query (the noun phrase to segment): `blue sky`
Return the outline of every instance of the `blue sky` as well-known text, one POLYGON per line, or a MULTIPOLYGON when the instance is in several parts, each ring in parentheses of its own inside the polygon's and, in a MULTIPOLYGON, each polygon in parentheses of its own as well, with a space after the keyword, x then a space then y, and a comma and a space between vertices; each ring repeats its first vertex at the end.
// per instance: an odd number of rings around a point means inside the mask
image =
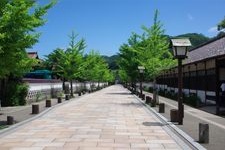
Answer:
MULTIPOLYGON (((107 55, 109 56, 118 53, 118 50, 121 44, 125 43, 133 31, 141 35, 142 31, 141 26, 144 25, 150 27, 153 21, 154 12, 157 8, 160 11, 159 18, 162 23, 167 35, 177 35, 185 33, 201 33, 210 37, 217 35, 216 28, 217 23, 223 19, 225 15, 225 10, 224 8, 225 0, 58 0, 58 2, 48 13, 45 17, 47 20, 46 24, 42 27, 38 28, 38 31, 42 33, 38 43, 29 51, 37 51, 41 58, 50 53, 57 48, 64 48, 68 47, 69 39, 69 35, 73 31, 79 34, 79 38, 84 38, 87 43, 86 53, 92 49, 99 51, 103 55, 107 55)), ((38 0, 40 4, 44 4, 50 0, 38 0)))

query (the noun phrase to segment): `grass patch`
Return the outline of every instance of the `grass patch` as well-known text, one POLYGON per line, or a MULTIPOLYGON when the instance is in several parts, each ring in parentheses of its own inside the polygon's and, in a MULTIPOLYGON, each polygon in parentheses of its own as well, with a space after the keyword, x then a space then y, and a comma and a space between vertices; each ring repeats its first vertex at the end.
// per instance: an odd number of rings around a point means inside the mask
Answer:
POLYGON ((10 127, 7 125, 0 125, 0 130, 10 127))

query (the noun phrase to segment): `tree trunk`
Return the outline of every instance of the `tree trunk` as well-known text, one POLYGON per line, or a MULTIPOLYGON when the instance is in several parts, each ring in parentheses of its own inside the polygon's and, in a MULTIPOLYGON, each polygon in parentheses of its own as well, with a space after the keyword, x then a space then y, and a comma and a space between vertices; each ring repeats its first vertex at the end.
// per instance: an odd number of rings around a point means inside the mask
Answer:
POLYGON ((153 84, 153 102, 156 102, 154 103, 159 104, 159 102, 157 90, 156 84, 156 80, 154 77, 153 84))
POLYGON ((65 78, 63 78, 63 82, 62 87, 64 91, 65 89, 65 78))
POLYGON ((6 85, 5 87, 6 83, 5 85, 5 79, 1 79, 0 82, 1 82, 0 85, 1 86, 0 89, 0 102, 1 104, 4 100, 5 102, 6 92, 6 85))
POLYGON ((74 96, 73 93, 73 82, 74 81, 70 80, 71 92, 70 94, 72 98, 74 96))

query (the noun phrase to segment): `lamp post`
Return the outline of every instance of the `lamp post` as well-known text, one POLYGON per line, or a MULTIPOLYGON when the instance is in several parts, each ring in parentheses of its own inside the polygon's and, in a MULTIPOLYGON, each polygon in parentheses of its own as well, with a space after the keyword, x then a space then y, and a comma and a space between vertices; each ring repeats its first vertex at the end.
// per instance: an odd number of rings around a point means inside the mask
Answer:
POLYGON ((188 57, 187 56, 188 47, 192 46, 191 45, 191 43, 189 39, 187 38, 178 38, 176 39, 171 39, 173 47, 173 54, 175 59, 178 59, 178 117, 178 124, 181 125, 183 124, 184 111, 183 100, 182 90, 183 86, 182 67, 182 60, 188 57))
POLYGON ((140 93, 142 96, 142 89, 143 75, 145 67, 141 66, 138 66, 138 68, 140 75, 140 93))

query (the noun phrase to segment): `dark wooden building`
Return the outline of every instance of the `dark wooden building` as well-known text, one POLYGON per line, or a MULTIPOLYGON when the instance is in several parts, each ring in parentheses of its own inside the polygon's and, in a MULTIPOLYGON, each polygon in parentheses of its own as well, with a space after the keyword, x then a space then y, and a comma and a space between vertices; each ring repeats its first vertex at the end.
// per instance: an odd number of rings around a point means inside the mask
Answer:
MULTIPOLYGON (((222 98, 221 93, 221 83, 225 82, 225 36, 221 36, 213 39, 191 50, 188 54, 188 58, 183 61, 183 92, 188 95, 191 94, 196 94, 201 100, 201 104, 205 106, 210 105, 215 105, 217 113, 225 107, 225 99, 222 98)), ((177 75, 178 71, 176 67, 168 70, 163 71, 161 75, 157 79, 158 88, 168 91, 173 92, 178 92, 177 85, 177 75)))

